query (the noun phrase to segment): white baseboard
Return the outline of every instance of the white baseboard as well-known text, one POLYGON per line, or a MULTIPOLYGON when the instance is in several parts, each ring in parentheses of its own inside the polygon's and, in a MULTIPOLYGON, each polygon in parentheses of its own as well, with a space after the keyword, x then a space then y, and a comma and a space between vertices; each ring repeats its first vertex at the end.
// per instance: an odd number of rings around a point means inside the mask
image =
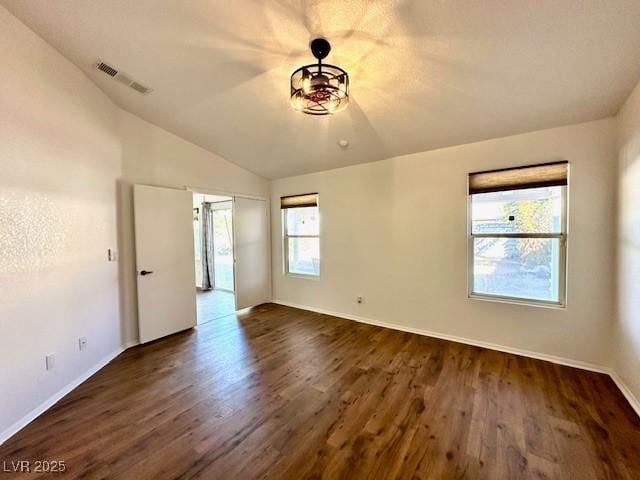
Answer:
POLYGON ((363 323, 392 329, 451 341, 532 358, 547 361, 558 364, 609 375, 638 415, 640 416, 640 403, 631 391, 618 375, 611 368, 572 359, 516 348, 509 347, 488 342, 456 336, 384 322, 353 315, 341 313, 279 300, 273 300, 272 303, 347 319, 363 323))
POLYGON ((125 346, 120 348, 103 358, 95 365, 51 396, 37 407, 22 418, 6 429, 0 435, 0 446, 7 440, 50 408, 66 395, 101 369, 121 353, 130 346, 125 346))
POLYGON ((323 309, 276 300, 272 303, 315 312, 352 320, 363 323, 420 335, 442 339, 503 352, 547 361, 558 364, 601 373, 610 373, 610 369, 599 365, 547 354, 516 348, 501 345, 488 342, 421 329, 403 326, 398 324, 379 321, 353 315, 330 311, 323 309))
POLYGON ((616 385, 620 390, 636 413, 640 418, 640 402, 629 388, 621 378, 615 371, 611 371, 609 374, 616 385))

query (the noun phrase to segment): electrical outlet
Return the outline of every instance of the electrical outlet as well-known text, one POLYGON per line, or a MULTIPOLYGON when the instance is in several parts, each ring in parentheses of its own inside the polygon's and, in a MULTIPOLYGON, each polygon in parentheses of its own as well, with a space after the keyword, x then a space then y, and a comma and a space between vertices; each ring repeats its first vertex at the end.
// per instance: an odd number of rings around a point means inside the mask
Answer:
POLYGON ((113 262, 115 262, 117 259, 116 251, 112 249, 108 249, 108 261, 113 262))
POLYGON ((362 296, 358 296, 357 295, 356 300, 358 304, 362 304, 363 302, 363 298, 362 296))
POLYGON ((84 351, 87 347, 87 341, 86 337, 80 337, 78 340, 79 351, 84 351))
POLYGON ((46 370, 50 370, 54 368, 55 364, 55 354, 52 353, 45 356, 45 362, 46 370))

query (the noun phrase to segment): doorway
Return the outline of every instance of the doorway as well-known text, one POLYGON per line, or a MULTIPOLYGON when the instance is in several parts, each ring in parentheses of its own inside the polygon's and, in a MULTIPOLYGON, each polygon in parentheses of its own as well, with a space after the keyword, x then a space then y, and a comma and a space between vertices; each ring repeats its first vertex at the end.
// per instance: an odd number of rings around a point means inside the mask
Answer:
POLYGON ((192 189, 181 189, 135 184, 133 190, 135 241, 135 256, 137 276, 138 322, 141 344, 194 327, 199 323, 210 322, 271 301, 270 274, 269 212, 267 198, 199 192, 192 189))
POLYGON ((234 251, 233 232, 233 197, 194 193, 193 200, 195 269, 196 275, 195 281, 197 305, 197 323, 202 324, 235 313, 234 251))

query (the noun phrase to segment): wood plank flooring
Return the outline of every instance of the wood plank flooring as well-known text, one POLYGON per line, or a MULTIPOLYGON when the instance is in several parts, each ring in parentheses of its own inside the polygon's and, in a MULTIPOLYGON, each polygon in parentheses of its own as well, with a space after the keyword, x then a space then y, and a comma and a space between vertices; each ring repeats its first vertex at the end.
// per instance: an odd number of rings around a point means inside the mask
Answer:
MULTIPOLYGON (((608 376, 465 345, 356 323, 349 320, 268 304, 241 315, 231 315, 157 342, 128 350, 0 447, 0 460, 10 467, 11 460, 64 460, 68 471, 49 478, 170 479, 471 479, 640 479, 640 421, 608 376)), ((3 478, 38 478, 38 474, 4 474, 3 478)))

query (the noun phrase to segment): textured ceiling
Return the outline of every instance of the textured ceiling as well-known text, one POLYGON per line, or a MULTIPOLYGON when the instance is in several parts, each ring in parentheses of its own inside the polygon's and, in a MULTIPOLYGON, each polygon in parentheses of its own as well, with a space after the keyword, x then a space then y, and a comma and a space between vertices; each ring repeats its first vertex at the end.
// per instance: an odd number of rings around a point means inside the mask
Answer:
POLYGON ((6 7, 88 74, 119 106, 264 177, 276 178, 382 159, 393 156, 599 118, 615 114, 640 77, 640 0, 592 0, 326 1, 64 0, 0 0, 6 7), (334 47, 327 61, 344 67, 350 72, 352 101, 346 111, 327 117, 311 117, 293 111, 288 104, 288 76, 297 67, 312 60, 307 43, 316 36, 326 36, 334 47), (96 71, 92 66, 98 56, 155 90, 150 96, 141 95, 96 71), (351 142, 346 150, 337 145, 341 138, 351 142))

